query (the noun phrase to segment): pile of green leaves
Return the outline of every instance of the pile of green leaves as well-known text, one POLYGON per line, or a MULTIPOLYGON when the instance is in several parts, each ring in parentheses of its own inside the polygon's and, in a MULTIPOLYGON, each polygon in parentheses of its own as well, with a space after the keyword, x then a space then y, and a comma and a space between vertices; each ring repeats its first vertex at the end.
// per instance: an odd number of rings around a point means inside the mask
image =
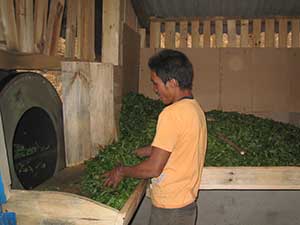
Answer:
POLYGON ((152 139, 155 133, 156 123, 158 116, 164 105, 159 101, 155 101, 138 94, 132 93, 123 98, 120 120, 120 136, 118 141, 108 146, 101 150, 96 158, 90 161, 86 162, 86 169, 82 181, 81 190, 82 194, 90 198, 117 209, 121 209, 139 182, 139 180, 137 179, 128 178, 123 180, 116 189, 104 187, 103 184, 104 179, 101 175, 110 170, 119 164, 123 164, 128 166, 137 164, 142 160, 136 156, 133 151, 138 148, 151 144, 152 139))
POLYGON ((206 156, 205 165, 210 166, 293 166, 300 166, 300 128, 292 125, 274 121, 269 119, 258 118, 252 115, 241 114, 236 112, 209 111, 206 115, 208 119, 208 147, 206 156), (241 148, 245 150, 245 154, 242 155, 231 146, 218 138, 218 134, 222 134, 241 148))
MULTIPOLYGON (((256 117, 252 115, 248 115, 232 112, 211 111, 206 113, 208 130, 208 147, 205 162, 205 166, 277 166, 300 165, 300 128, 294 126, 256 117), (243 155, 220 137, 220 134, 240 149, 244 150, 243 155)), ((124 96, 120 119, 120 136, 119 141, 104 148, 95 159, 87 162, 86 172, 82 182, 82 193, 88 197, 117 209, 121 209, 128 198, 135 188, 139 181, 136 179, 124 179, 117 189, 103 187, 103 179, 101 175, 119 164, 130 165, 134 165, 141 161, 133 152, 136 149, 143 146, 149 145, 154 137, 157 119, 164 106, 161 102, 144 97, 143 95, 131 93, 125 97, 124 96)))

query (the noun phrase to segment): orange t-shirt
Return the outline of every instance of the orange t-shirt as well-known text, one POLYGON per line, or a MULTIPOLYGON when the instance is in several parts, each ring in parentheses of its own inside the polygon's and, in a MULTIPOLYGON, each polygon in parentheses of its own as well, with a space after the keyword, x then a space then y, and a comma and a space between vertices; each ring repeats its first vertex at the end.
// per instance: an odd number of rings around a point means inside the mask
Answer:
POLYGON ((181 208, 191 203, 196 199, 199 187, 202 170, 204 163, 207 141, 207 131, 205 115, 197 101, 193 99, 183 99, 166 107, 159 116, 157 125, 156 134, 153 141, 152 146, 171 152, 170 156, 160 176, 151 180, 150 191, 152 202, 156 207, 165 208, 181 208))

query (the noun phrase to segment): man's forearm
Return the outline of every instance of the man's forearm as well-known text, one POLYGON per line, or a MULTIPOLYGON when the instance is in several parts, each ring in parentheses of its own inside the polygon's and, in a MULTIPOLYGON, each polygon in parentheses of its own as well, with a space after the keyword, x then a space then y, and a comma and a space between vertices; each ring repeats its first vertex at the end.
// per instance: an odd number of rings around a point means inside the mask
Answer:
POLYGON ((137 165, 133 166, 123 166, 120 168, 121 170, 122 175, 125 177, 130 177, 137 178, 146 179, 158 176, 160 175, 158 171, 154 169, 152 164, 150 160, 146 160, 141 163, 137 165))

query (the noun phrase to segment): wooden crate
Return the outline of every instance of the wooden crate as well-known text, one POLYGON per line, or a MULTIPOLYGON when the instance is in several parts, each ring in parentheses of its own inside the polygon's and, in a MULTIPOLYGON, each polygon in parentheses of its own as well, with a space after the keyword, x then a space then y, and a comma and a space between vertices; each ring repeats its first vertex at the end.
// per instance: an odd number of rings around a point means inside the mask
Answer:
POLYGON ((16 213, 18 225, 38 225, 42 224, 79 225, 127 225, 134 214, 138 206, 144 195, 146 187, 147 181, 143 180, 136 188, 121 210, 114 209, 108 206, 84 197, 74 194, 51 191, 39 191, 17 190, 11 190, 8 202, 3 206, 3 210, 11 211, 16 213))

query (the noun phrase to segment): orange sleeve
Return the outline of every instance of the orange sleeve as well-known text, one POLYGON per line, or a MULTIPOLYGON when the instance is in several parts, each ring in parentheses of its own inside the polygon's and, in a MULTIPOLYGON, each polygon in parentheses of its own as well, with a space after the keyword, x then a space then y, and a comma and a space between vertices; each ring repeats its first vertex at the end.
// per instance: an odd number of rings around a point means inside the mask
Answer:
POLYGON ((166 151, 171 152, 172 152, 176 143, 178 136, 178 129, 176 121, 174 117, 170 111, 163 111, 159 116, 159 117, 156 129, 156 133, 153 142, 152 141, 152 146, 157 147, 166 151))

